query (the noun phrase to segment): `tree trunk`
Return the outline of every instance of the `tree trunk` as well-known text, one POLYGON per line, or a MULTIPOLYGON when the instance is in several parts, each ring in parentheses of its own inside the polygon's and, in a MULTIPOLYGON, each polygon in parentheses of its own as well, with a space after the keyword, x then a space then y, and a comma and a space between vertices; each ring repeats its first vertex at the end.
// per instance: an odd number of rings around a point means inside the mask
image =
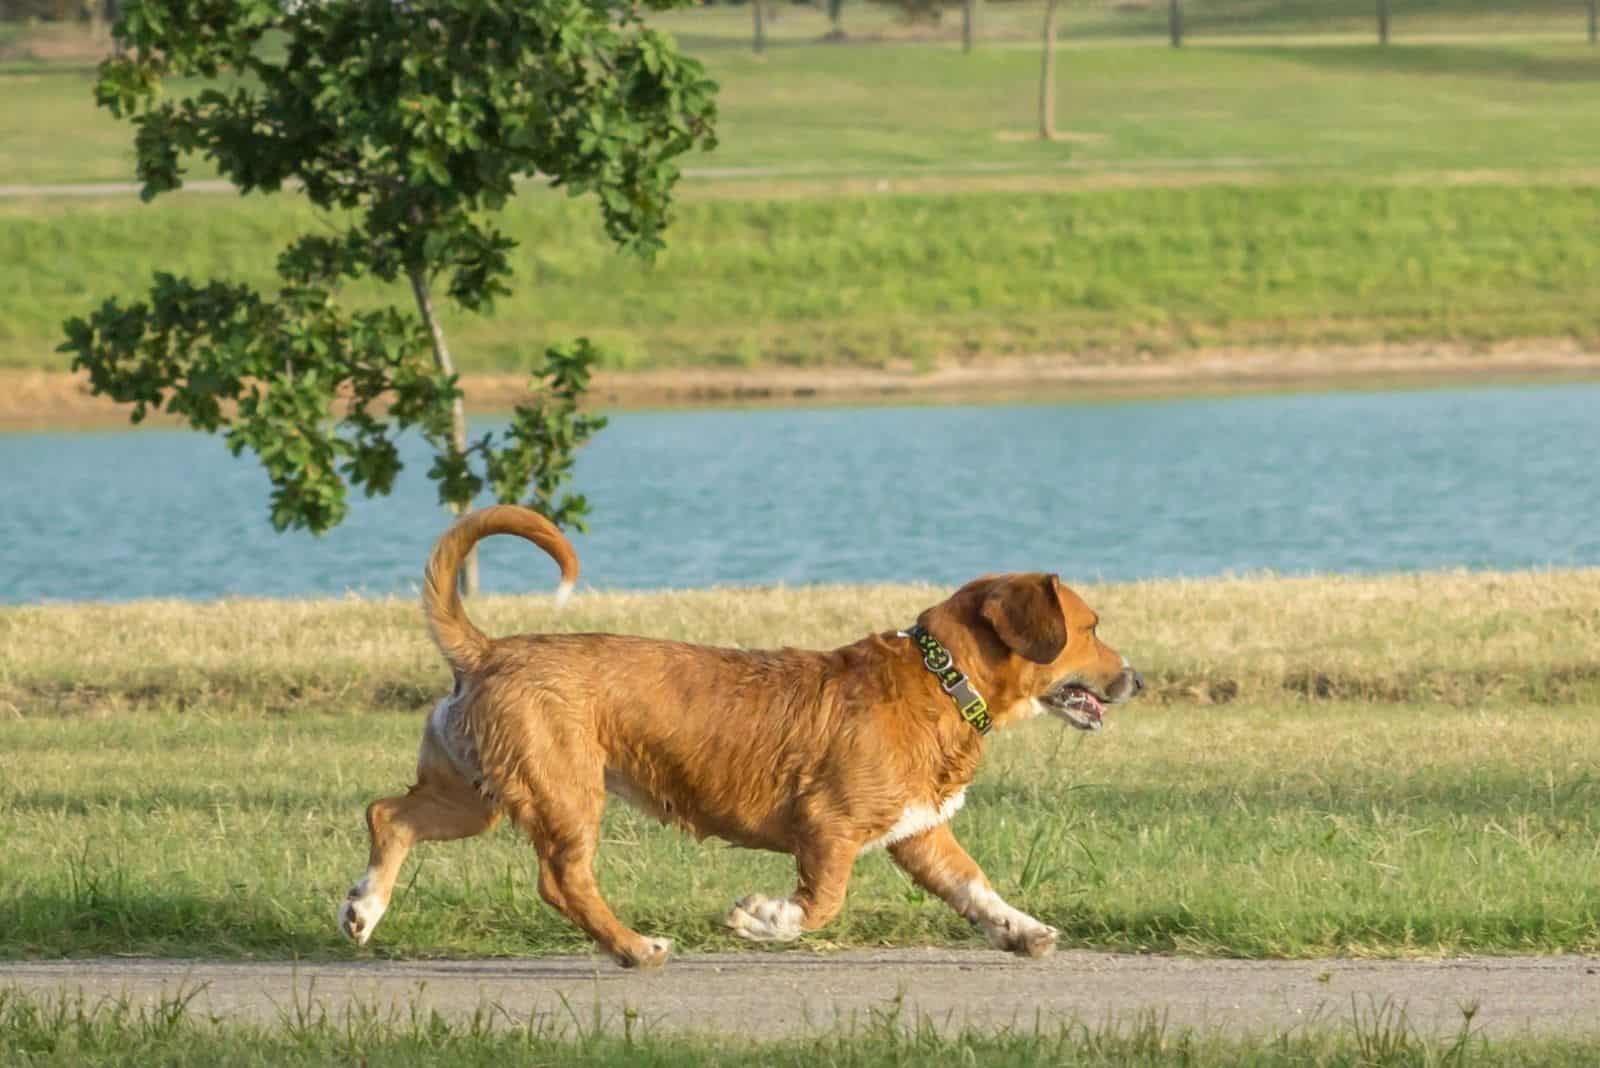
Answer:
POLYGON ((1169 0, 1169 35, 1171 46, 1178 49, 1182 44, 1183 31, 1180 0, 1169 0))
MULTIPOLYGON (((420 313, 429 330, 436 364, 446 375, 454 375, 455 371, 442 328, 435 314, 426 276, 421 268, 414 268, 409 275, 420 313)), ((452 446, 458 453, 465 454, 467 446, 467 425, 463 398, 458 394, 452 405, 452 446)), ((479 591, 479 567, 477 551, 473 549, 464 560, 458 580, 462 596, 473 596, 479 591)), ((470 510, 472 501, 451 501, 451 509, 459 516, 470 510)))
POLYGON ((764 54, 765 46, 764 17, 764 0, 750 0, 753 14, 753 51, 757 54, 764 54))
POLYGON ((1053 140, 1055 131, 1055 18, 1059 0, 1047 0, 1043 28, 1043 52, 1040 85, 1039 112, 1039 135, 1042 140, 1053 140))
POLYGON ((977 26, 979 0, 962 0, 962 40, 964 53, 969 53, 973 50, 977 26))
POLYGON ((1389 42, 1389 0, 1377 0, 1378 32, 1379 44, 1386 46, 1389 42))
POLYGON ((1595 46, 1600 36, 1600 0, 1588 0, 1588 41, 1591 46, 1595 46))
MULTIPOLYGON (((121 16, 122 0, 105 0, 105 12, 109 25, 114 29, 121 16)), ((121 40, 114 36, 112 41, 114 58, 123 58, 124 50, 121 40)))

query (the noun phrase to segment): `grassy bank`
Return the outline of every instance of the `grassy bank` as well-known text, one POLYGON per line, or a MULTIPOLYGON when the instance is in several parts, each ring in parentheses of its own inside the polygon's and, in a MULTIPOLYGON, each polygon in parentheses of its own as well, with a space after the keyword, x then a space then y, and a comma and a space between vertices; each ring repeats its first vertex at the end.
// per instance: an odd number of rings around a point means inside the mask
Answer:
MULTIPOLYGON (((898 40, 887 22, 848 45, 798 47, 821 29, 817 12, 795 9, 774 24, 780 41, 762 58, 743 50, 742 12, 706 9, 668 19, 723 84, 719 150, 695 160, 669 250, 653 271, 615 255, 600 234, 592 205, 530 190, 507 216, 519 286, 492 321, 455 323, 458 360, 469 372, 517 368, 546 340, 587 333, 613 346, 615 367, 885 365, 922 367, 975 354, 1086 353, 1122 359, 1221 347, 1358 345, 1428 339, 1473 344, 1528 337, 1595 338, 1590 300, 1600 268, 1592 243, 1600 158, 1600 112, 1591 106, 1599 70, 1587 45, 1517 38, 1393 46, 1217 45, 1179 50, 1075 41, 1060 61, 1060 142, 1033 139, 1036 55, 999 42, 968 56, 937 42, 898 40)), ((0 367, 59 367, 60 322, 107 298, 142 294, 154 269, 263 281, 290 234, 327 225, 289 196, 260 200, 190 196, 139 207, 129 198, 0 201, 0 367)), ((89 66, 17 60, 0 66, 0 97, 23 104, 0 113, 0 183, 128 179, 131 132, 91 107, 89 66)), ((1334 9, 1308 2, 1249 19, 1293 18, 1315 30, 1334 9)), ((1019 8, 991 4, 994 33, 1032 22, 1019 8)), ((1199 6, 1192 16, 1244 19, 1244 8, 1199 6)), ((1556 8, 1524 4, 1515 17, 1554 18, 1556 8)), ((1487 18, 1487 4, 1454 15, 1487 18)))
MULTIPOLYGON (((992 23, 1012 20, 1028 42, 987 47, 968 55, 940 43, 868 38, 842 45, 776 46, 760 57, 748 52, 748 10, 697 10, 667 20, 720 84, 719 148, 684 165, 757 184, 802 176, 1031 173, 1203 174, 1216 171, 1274 175, 1367 176, 1429 171, 1499 171, 1539 177, 1556 170, 1600 168, 1600 118, 1590 104, 1600 70, 1582 36, 1583 5, 1570 5, 1572 35, 1563 42, 1518 37, 1406 43, 1397 17, 1396 44, 1384 49, 1367 42, 1203 43, 1181 49, 1091 41, 1064 29, 1058 76, 1057 122, 1064 139, 1050 144, 1036 140, 1038 10, 990 4, 986 16, 992 23)), ((93 63, 0 62, 0 99, 21 104, 0 112, 0 184, 132 180, 132 131, 92 105, 93 63)), ((775 25, 774 32, 814 40, 824 27, 816 11, 796 10, 775 25)), ((1088 7, 1066 4, 1067 17, 1088 7)), ((212 173, 197 160, 196 175, 212 173)), ((1165 4, 1150 9, 1164 20, 1165 4)))
MULTIPOLYGON (((1211 346, 1352 344, 1425 338, 1477 342, 1529 336, 1594 338, 1593 291, 1600 282, 1600 254, 1587 236, 1600 224, 1600 196, 1590 187, 1297 185, 852 197, 774 201, 696 201, 683 205, 668 251, 653 269, 612 253, 583 204, 545 194, 525 197, 507 215, 519 288, 488 321, 457 317, 453 346, 465 370, 516 369, 546 341, 585 333, 611 345, 617 368, 908 363, 918 367, 974 353, 1094 352, 1115 357, 1168 357, 1211 346)), ((173 199, 145 208, 114 204, 57 206, 33 215, 11 205, 0 228, 0 365, 61 367, 60 322, 113 296, 129 300, 144 292, 155 269, 269 282, 273 258, 292 233, 323 224, 290 200, 173 199)), ((375 300, 378 290, 356 289, 354 300, 375 300)))
MULTIPOLYGON (((1153 583, 1089 590, 1107 637, 1146 670, 1155 694, 1094 737, 1035 722, 997 739, 955 828, 1006 896, 1061 928, 1067 945, 1264 956, 1590 951, 1600 947, 1600 878, 1596 652, 1600 652, 1600 572, 1378 579, 1153 583)), ((409 603, 342 601, 16 608, 0 617, 0 818, 8 872, 0 887, 0 956, 115 953, 336 957, 357 953, 335 936, 330 910, 364 862, 363 804, 407 784, 422 711, 448 681, 409 603)), ((419 849, 374 944, 379 955, 519 954, 584 950, 583 939, 538 900, 531 849, 506 830, 471 843, 419 849)), ((580 596, 560 629, 614 629, 744 645, 826 645, 903 622, 937 590, 885 588, 580 596)), ((609 810, 599 876, 620 914, 646 931, 670 933, 687 949, 733 947, 717 923, 734 896, 788 887, 793 871, 784 859, 691 841, 619 805, 609 810)), ((845 913, 815 944, 858 945, 970 942, 974 935, 946 909, 924 898, 880 854, 860 862, 845 913)), ((489 599, 473 610, 493 633, 550 626, 547 600, 489 599)))
POLYGON ((1074 1068, 1109 1068, 1131 1064, 1191 1068, 1444 1068, 1531 1066, 1561 1068, 1591 1065, 1599 1052, 1593 1039, 1536 1038, 1486 1039, 1466 1032, 1453 1036, 1418 1036, 1393 1009, 1353 1014, 1349 1026, 1242 1037, 1172 1028, 1155 1018, 979 1032, 897 1017, 892 1011, 857 1028, 762 1044, 733 1038, 654 1035, 644 1023, 622 1035, 561 1026, 510 1027, 490 1008, 481 1019, 455 1023, 426 1013, 402 1019, 355 1013, 342 1019, 287 1007, 280 1026, 197 1020, 185 1014, 181 996, 139 1009, 124 1003, 88 1005, 68 999, 34 1000, 0 991, 0 1053, 19 1065, 85 1068, 127 1064, 271 1066, 342 1064, 497 1066, 508 1064, 557 1064, 574 1068, 729 1068, 733 1066, 865 1068, 918 1068, 930 1064, 978 1064, 1000 1067, 1046 1064, 1074 1068))

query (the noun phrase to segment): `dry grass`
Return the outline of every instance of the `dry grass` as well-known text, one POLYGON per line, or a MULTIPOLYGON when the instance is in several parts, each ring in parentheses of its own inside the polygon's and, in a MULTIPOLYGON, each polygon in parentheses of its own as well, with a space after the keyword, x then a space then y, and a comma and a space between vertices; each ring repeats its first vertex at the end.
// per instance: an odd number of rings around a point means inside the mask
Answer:
MULTIPOLYGON (((1103 634, 1148 673, 1155 701, 1212 703, 1289 698, 1443 702, 1468 707, 1486 699, 1567 703, 1600 694, 1600 570, 1505 573, 1456 573, 1368 578, 1260 578, 1150 582, 1082 588, 1105 619, 1103 634)), ((131 707, 248 713, 420 707, 448 680, 412 601, 350 599, 311 601, 140 602, 0 609, 0 709, 13 715, 112 714, 131 707)), ((486 597, 473 604, 472 615, 488 633, 616 631, 743 647, 830 647, 906 623, 945 591, 919 586, 823 587, 643 593, 584 593, 558 616, 548 597, 486 597)))

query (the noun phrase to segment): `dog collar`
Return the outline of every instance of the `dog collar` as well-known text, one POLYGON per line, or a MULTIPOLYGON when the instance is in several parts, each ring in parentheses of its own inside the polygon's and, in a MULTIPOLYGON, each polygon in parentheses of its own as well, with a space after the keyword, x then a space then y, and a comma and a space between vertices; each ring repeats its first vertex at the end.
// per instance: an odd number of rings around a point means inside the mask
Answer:
POLYGON ((961 715, 980 735, 988 733, 993 724, 985 699, 974 688, 966 675, 955 666, 953 657, 947 648, 919 624, 910 628, 898 632, 899 636, 910 638, 921 651, 925 668, 937 678, 942 688, 954 701, 961 715))

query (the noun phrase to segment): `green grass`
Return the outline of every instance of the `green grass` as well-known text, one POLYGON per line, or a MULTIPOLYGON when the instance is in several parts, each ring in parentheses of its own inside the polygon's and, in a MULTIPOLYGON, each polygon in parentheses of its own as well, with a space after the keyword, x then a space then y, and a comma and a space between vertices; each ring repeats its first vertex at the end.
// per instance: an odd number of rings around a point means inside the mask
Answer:
MULTIPOLYGON (((1323 42, 1373 41, 1377 35, 1375 5, 1354 5, 1336 0, 1181 0, 1186 39, 1191 44, 1221 39, 1289 38, 1323 42)), ((1537 35, 1582 40, 1586 30, 1584 6, 1568 0, 1392 0, 1391 39, 1524 38, 1537 35)), ((1057 20, 1063 40, 1167 42, 1167 4, 1159 0, 1100 0, 1061 5, 1057 20)), ((852 38, 954 43, 960 36, 959 7, 950 5, 939 20, 908 23, 898 4, 845 3, 841 25, 852 38)), ((749 49, 752 30, 750 10, 743 5, 719 5, 656 16, 657 22, 674 30, 684 41, 702 49, 749 49)), ((1036 40, 1040 31, 1042 6, 1031 0, 987 0, 980 13, 980 38, 998 44, 1036 40)), ((772 5, 781 17, 768 20, 766 32, 771 45, 810 45, 829 29, 822 12, 785 3, 772 5)))
MULTIPOLYGON (((1600 948, 1600 878, 1593 845, 1600 830, 1600 749, 1590 729, 1598 706, 1466 710, 1372 703, 1316 705, 1238 703, 1219 710, 1178 706, 1129 710, 1107 736, 1081 738, 1050 722, 1020 728, 994 745, 954 829, 1009 901, 1059 928, 1067 946, 1256 957, 1590 951, 1600 948)), ((25 721, 1 729, 7 783, 0 795, 8 873, 0 898, 0 955, 121 954, 343 958, 360 954, 335 933, 332 910, 365 865, 364 804, 409 785, 420 713, 241 721, 226 714, 25 721)), ((539 900, 533 850, 508 827, 477 841, 419 848, 371 949, 380 956, 514 956, 587 951, 585 936, 539 900)), ((719 920, 737 896, 787 891, 794 874, 787 859, 694 841, 618 804, 609 808, 598 875, 620 916, 645 933, 671 935, 685 951, 738 948, 719 920)), ((845 912, 810 945, 982 944, 951 910, 917 892, 881 854, 859 861, 845 912)))
MULTIPOLYGON (((717 169, 722 178, 688 181, 668 252, 653 271, 614 254, 600 234, 593 205, 531 190, 504 220, 518 242, 516 291, 492 321, 452 323, 459 362, 467 370, 517 369, 546 341, 586 333, 612 345, 614 366, 897 363, 918 367, 977 354, 1089 352, 1112 358, 1219 346, 1328 345, 1420 340, 1476 343, 1528 337, 1594 337, 1596 173, 1600 173, 1600 110, 1592 107, 1600 62, 1586 45, 1515 38, 1390 47, 1289 44, 1172 49, 1104 44, 1067 48, 1061 63, 1060 143, 1031 140, 1036 59, 1030 48, 995 45, 968 56, 937 42, 774 48, 762 59, 738 48, 730 12, 710 10, 672 17, 722 81, 722 147, 687 164, 717 169)), ((263 281, 290 235, 325 224, 290 195, 242 202, 233 198, 0 201, 0 366, 58 367, 59 322, 109 297, 141 294, 154 268, 263 281)), ((127 179, 130 133, 90 106, 88 67, 22 61, 0 66, 0 122, 0 183, 127 179)), ((794 32, 816 13, 794 10, 778 23, 794 32)), ((1022 17, 996 4, 994 18, 1022 17)))
MULTIPOLYGON (((954 829, 1008 899, 1060 928, 1065 945, 1258 957, 1590 951, 1600 950, 1600 742, 1595 664, 1600 638, 1600 572, 1539 575, 1142 584, 1089 590, 1107 637, 1148 673, 1154 696, 1117 714, 1113 729, 1090 737, 1037 721, 996 739, 954 829)), ((326 958, 579 952, 588 943, 538 899, 533 851, 513 830, 416 851, 371 950, 354 950, 335 933, 331 910, 365 864, 364 804, 408 784, 423 711, 448 682, 409 604, 347 601, 23 608, 0 611, 0 767, 0 956, 134 954, 326 958)), ((693 950, 737 948, 718 923, 735 896, 783 891, 794 877, 787 859, 689 840, 618 804, 609 808, 599 863, 601 884, 624 921, 693 950)), ((898 622, 936 591, 902 588, 582 596, 561 629, 614 629, 751 645, 826 645, 898 622)), ((962 920, 914 889, 881 854, 860 860, 844 914, 809 946, 979 944, 962 920)), ((548 600, 497 598, 473 608, 491 634, 541 627, 549 620, 548 600)))
MULTIPOLYGON (((487 319, 455 314, 448 321, 459 365, 468 370, 519 369, 545 343, 585 333, 606 344, 614 367, 914 362, 979 353, 1173 354, 1218 345, 1317 345, 1425 339, 1485 342, 1520 336, 1595 336, 1592 295, 1600 280, 1600 248, 1589 237, 1600 223, 1600 197, 1593 187, 1312 185, 1135 189, 1090 192, 841 197, 760 202, 707 200, 683 204, 668 250, 653 268, 612 252, 584 204, 548 195, 526 196, 506 214, 519 288, 487 319)), ((0 218, 0 288, 8 298, 0 318, 0 366, 66 367, 54 350, 65 317, 86 314, 106 298, 136 299, 157 269, 271 284, 273 257, 294 232, 322 224, 293 202, 171 199, 142 209, 104 204, 0 218)), ((358 286, 351 299, 371 302, 381 291, 358 286)))
MULTIPOLYGON (((1233 44, 1182 49, 1066 41, 1058 67, 1058 126, 1072 138, 1048 145, 1034 140, 1038 60, 1033 47, 987 47, 968 56, 944 45, 873 41, 850 45, 774 48, 763 57, 689 36, 684 44, 702 56, 721 85, 720 148, 684 162, 767 182, 778 176, 1035 173, 1072 174, 1244 171, 1288 175, 1378 176, 1417 170, 1503 170, 1526 174, 1600 166, 1600 117, 1591 105, 1600 62, 1580 38, 1570 42, 1506 39, 1398 45, 1233 44)), ((132 180, 132 129, 92 106, 92 65, 0 63, 0 98, 20 104, 0 112, 0 184, 132 180)))
POLYGON ((12 1063, 29 1066, 70 1065, 77 1068, 124 1064, 282 1066, 337 1064, 499 1066, 510 1064, 557 1064, 574 1068, 690 1068, 759 1065, 768 1068, 919 1068, 931 1064, 980 1064, 994 1068, 1046 1064, 1072 1068, 1110 1068, 1133 1064, 1159 1068, 1491 1068, 1517 1066, 1561 1068, 1591 1065, 1600 1050, 1592 1039, 1527 1037, 1487 1039, 1465 1029, 1449 1036, 1418 1035, 1392 1005, 1353 1015, 1347 1026, 1248 1037, 1174 1028, 1154 1016, 1067 1026, 1004 1029, 994 1032, 950 1028, 928 1019, 910 1019, 893 1008, 859 1026, 804 1037, 758 1043, 738 1038, 656 1034, 638 1024, 620 1034, 582 1026, 509 1026, 496 1005, 469 1019, 453 1021, 422 1011, 401 1019, 357 1010, 338 1018, 318 1011, 314 1002, 286 1008, 277 1026, 193 1017, 181 993, 140 1008, 121 1000, 91 1005, 74 998, 31 998, 0 989, 0 1051, 12 1063))
POLYGON ((892 1007, 864 1025, 798 1038, 758 1043, 738 1038, 654 1034, 642 1023, 619 1033, 584 1027, 577 1010, 578 1026, 508 1026, 500 1008, 490 1004, 474 1018, 454 1021, 422 1011, 403 1018, 356 1010, 338 1018, 318 1011, 315 1002, 287 1007, 277 1026, 193 1017, 181 993, 140 1008, 121 1000, 91 1005, 69 997, 36 999, 0 990, 0 1051, 10 1063, 30 1066, 69 1065, 78 1068, 127 1064, 273 1066, 348 1064, 485 1066, 557 1064, 574 1068, 693 1068, 756 1065, 772 1068, 919 1068, 932 1064, 980 1064, 994 1068, 1046 1064, 1072 1068, 1110 1068, 1133 1064, 1159 1068, 1482 1068, 1520 1066, 1563 1068, 1591 1065, 1600 1050, 1593 1039, 1520 1037, 1489 1040, 1465 1029, 1453 1036, 1418 1035, 1392 1005, 1353 1015, 1347 1026, 1243 1037, 1169 1027, 1153 1015, 1130 1020, 982 1032, 941 1026, 935 1020, 907 1018, 892 1007))

